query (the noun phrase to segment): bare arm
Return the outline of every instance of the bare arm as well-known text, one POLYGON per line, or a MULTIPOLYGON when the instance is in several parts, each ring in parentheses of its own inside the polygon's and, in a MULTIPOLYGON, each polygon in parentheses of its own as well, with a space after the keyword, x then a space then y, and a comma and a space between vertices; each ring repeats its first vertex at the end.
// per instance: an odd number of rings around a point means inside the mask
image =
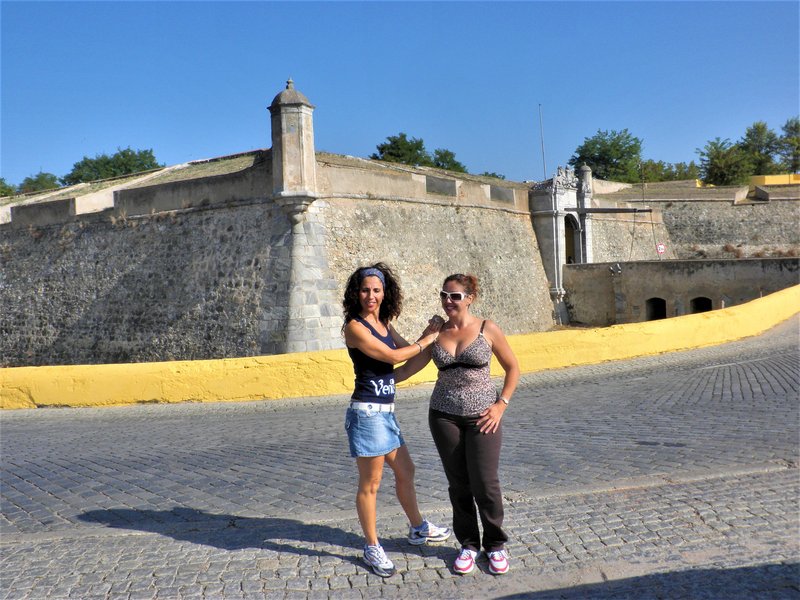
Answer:
MULTIPOLYGON (((395 370, 395 382, 398 383, 409 378, 421 370, 430 361, 432 351, 430 346, 426 346, 423 351, 410 359, 404 364, 395 370)), ((433 331, 438 334, 444 321, 440 316, 436 315, 429 319, 428 325, 423 332, 422 337, 426 336, 433 331)), ((399 344, 398 338, 404 343, 405 341, 398 333, 394 343, 399 344)))
POLYGON ((492 350, 498 361, 505 372, 504 382, 502 390, 500 395, 508 400, 510 400, 518 384, 520 373, 518 362, 505 336, 500 328, 493 321, 488 321, 485 329, 488 331, 492 345, 492 350))
POLYGON ((397 348, 405 347, 410 345, 408 341, 401 335, 397 331, 391 324, 388 327, 389 332, 397 348))
MULTIPOLYGON (((393 365, 407 360, 419 354, 420 350, 430 346, 436 338, 437 332, 430 332, 423 336, 419 341, 409 345, 406 341, 401 339, 406 345, 395 349, 391 348, 373 336, 371 332, 364 326, 353 319, 345 326, 345 342, 348 347, 358 349, 370 357, 393 365)), ((389 326, 389 332, 394 330, 389 326)), ((392 333, 393 339, 396 334, 392 333)))
MULTIPOLYGON (((518 384, 520 373, 517 360, 501 329, 491 321, 487 321, 484 334, 492 344, 492 351, 505 372, 503 386, 500 397, 510 400, 518 384)), ((494 433, 497 429, 508 404, 499 400, 490 407, 481 413, 481 418, 476 422, 482 433, 494 433)))
POLYGON ((413 357, 395 370, 395 382, 398 383, 411 377, 425 367, 431 359, 432 351, 430 345, 421 353, 413 357))

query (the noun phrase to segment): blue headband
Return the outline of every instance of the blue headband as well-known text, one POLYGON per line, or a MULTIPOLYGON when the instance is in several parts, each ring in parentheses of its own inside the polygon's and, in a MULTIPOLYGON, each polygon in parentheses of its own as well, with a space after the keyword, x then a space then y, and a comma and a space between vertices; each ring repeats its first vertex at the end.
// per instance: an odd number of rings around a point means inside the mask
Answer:
POLYGON ((385 289, 385 285, 386 286, 384 274, 378 269, 370 267, 371 268, 365 268, 360 270, 360 281, 369 276, 373 276, 378 277, 382 284, 385 289))

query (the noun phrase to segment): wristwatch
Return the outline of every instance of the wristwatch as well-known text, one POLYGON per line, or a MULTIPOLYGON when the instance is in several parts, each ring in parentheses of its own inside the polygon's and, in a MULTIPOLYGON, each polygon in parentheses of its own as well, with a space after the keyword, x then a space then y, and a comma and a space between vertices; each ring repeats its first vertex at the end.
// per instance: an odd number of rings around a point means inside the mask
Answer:
POLYGON ((509 404, 509 400, 502 396, 499 396, 499 400, 503 402, 506 406, 507 405, 509 404))

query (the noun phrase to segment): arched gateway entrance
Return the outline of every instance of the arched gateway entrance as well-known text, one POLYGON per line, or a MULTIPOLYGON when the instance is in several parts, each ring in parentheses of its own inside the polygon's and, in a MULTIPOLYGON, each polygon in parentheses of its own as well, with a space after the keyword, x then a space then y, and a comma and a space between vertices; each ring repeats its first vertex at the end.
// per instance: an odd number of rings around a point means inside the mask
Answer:
POLYGON ((581 250, 582 244, 580 227, 577 221, 573 215, 567 215, 564 219, 565 251, 565 264, 571 264, 583 262, 581 250))

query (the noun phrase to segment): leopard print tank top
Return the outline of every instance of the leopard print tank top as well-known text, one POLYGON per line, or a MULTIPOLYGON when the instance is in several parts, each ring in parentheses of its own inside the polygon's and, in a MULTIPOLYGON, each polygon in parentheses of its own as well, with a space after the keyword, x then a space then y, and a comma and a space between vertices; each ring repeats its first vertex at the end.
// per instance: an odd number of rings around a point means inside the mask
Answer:
POLYGON ((430 407, 435 410, 455 415, 464 416, 478 414, 497 401, 497 391, 490 378, 490 362, 492 354, 491 347, 483 335, 483 323, 481 331, 475 340, 455 356, 445 350, 435 341, 432 347, 432 360, 439 370, 438 378, 431 396, 430 407))

